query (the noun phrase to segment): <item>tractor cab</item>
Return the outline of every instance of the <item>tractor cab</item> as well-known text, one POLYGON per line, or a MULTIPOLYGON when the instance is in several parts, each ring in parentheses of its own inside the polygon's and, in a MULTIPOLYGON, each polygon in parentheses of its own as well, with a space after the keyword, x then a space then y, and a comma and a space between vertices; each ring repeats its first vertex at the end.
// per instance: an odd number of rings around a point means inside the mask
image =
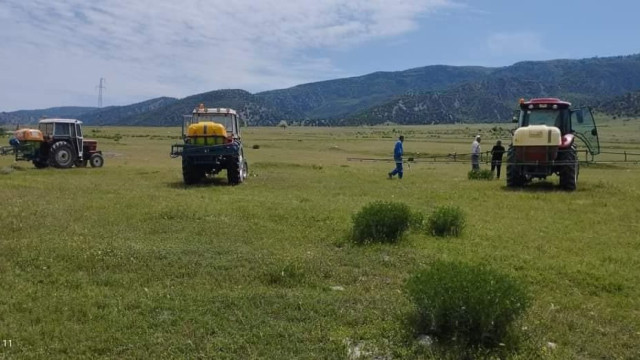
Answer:
POLYGON ((571 108, 571 103, 554 98, 540 98, 527 101, 520 99, 520 109, 515 112, 514 119, 518 124, 518 128, 527 127, 533 125, 544 125, 548 127, 553 127, 559 130, 565 145, 568 139, 573 137, 564 137, 569 134, 578 138, 585 144, 591 155, 599 155, 600 149, 598 135, 596 125, 590 108, 586 107, 578 108, 571 108))
POLYGON ((185 142, 189 142, 191 138, 199 136, 205 137, 216 136, 221 136, 229 139, 225 142, 229 142, 241 139, 240 128, 240 123, 238 115, 235 110, 228 108, 207 108, 201 103, 200 106, 194 109, 191 115, 185 115, 184 118, 182 133, 185 142))
POLYGON ((82 122, 74 119, 44 119, 39 121, 38 128, 42 133, 46 141, 65 141, 70 144, 74 151, 77 159, 83 159, 83 135, 81 126, 82 122))

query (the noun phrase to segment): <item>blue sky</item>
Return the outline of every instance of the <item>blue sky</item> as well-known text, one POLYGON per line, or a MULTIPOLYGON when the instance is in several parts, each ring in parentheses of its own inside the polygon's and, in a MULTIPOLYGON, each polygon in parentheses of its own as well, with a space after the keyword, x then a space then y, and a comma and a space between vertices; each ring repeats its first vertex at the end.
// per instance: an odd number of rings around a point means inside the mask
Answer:
POLYGON ((520 61, 614 56, 640 53, 640 1, 546 0, 524 2, 503 0, 300 0, 180 0, 105 0, 101 1, 71 0, 0 0, 0 112, 58 106, 97 106, 99 78, 106 78, 103 105, 125 105, 160 96, 182 97, 215 89, 240 88, 253 92, 282 88, 308 82, 361 75, 377 71, 395 71, 434 64, 504 66, 520 61))

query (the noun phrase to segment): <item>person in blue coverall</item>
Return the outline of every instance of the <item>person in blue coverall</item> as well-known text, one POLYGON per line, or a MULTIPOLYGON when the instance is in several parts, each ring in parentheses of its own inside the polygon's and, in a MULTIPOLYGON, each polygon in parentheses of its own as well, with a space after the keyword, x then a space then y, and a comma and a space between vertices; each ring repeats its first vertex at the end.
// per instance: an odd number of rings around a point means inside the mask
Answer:
POLYGON ((403 163, 402 159, 403 153, 403 146, 404 136, 400 136, 398 141, 396 143, 394 149, 394 159, 396 166, 393 171, 388 173, 388 177, 391 179, 395 175, 397 174, 399 179, 402 179, 403 175, 403 163))
POLYGON ((13 137, 11 137, 9 141, 10 146, 16 148, 20 146, 20 142, 17 138, 13 137))

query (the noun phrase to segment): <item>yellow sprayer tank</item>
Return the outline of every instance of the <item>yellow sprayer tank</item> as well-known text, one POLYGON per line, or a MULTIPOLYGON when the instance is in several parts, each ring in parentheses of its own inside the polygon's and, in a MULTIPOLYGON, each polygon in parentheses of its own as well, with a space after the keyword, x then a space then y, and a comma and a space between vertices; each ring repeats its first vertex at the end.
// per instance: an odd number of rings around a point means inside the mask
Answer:
POLYGON ((561 143, 561 131, 557 128, 544 125, 529 125, 531 126, 521 127, 516 130, 514 134, 513 143, 514 146, 559 146, 561 143))
POLYGON ((203 145, 213 145, 224 144, 227 133, 225 127, 221 124, 213 122, 199 122, 201 123, 191 124, 187 130, 187 136, 191 141, 192 144, 203 145))
POLYGON ((558 128, 544 125, 529 125, 531 126, 521 127, 514 132, 513 145, 515 147, 516 159, 518 162, 547 163, 555 160, 558 153, 558 148, 561 143, 561 133, 558 128))
MULTIPOLYGON (((14 132, 14 137, 19 141, 20 153, 22 153, 24 157, 30 158, 35 157, 41 146, 44 140, 43 134, 40 130, 36 129, 19 129, 14 132)), ((15 146, 14 143, 10 145, 15 146)))
POLYGON ((14 134, 15 138, 22 142, 27 141, 40 142, 44 141, 43 135, 41 131, 37 129, 19 129, 14 132, 14 134))

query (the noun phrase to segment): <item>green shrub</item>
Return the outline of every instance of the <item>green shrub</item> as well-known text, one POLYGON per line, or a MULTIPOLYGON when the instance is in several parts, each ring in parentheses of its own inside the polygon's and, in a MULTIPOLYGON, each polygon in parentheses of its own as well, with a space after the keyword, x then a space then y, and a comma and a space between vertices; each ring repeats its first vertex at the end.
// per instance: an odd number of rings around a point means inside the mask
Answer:
POLYGON ((473 180, 492 180, 494 176, 493 172, 488 169, 483 169, 479 170, 473 170, 469 171, 468 175, 468 179, 473 180))
POLYGON ((512 322, 525 312, 530 302, 530 298, 525 288, 514 279, 509 276, 483 266, 452 262, 435 262, 430 268, 419 271, 407 281, 408 293, 417 310, 417 330, 423 333, 428 333, 437 337, 444 341, 454 340, 469 345, 494 345, 507 340, 512 322))
POLYGON ((395 242, 400 239, 403 234, 409 227, 411 216, 411 212, 407 204, 399 203, 377 201, 369 204, 362 208, 358 213, 353 216, 353 222, 352 239, 357 243, 380 242, 395 242))
POLYGON ((428 217, 428 228, 432 235, 439 236, 459 236, 464 228, 465 222, 465 218, 464 214, 460 208, 456 206, 440 206, 428 217))

